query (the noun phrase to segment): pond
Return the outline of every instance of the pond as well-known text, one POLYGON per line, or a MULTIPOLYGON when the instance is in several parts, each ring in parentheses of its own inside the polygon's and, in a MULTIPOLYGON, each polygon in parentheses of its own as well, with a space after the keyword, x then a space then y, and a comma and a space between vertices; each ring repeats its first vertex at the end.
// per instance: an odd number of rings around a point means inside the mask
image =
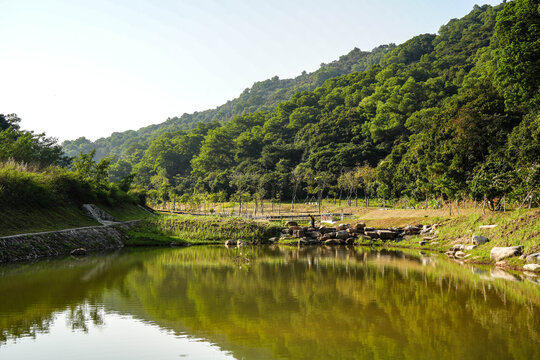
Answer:
POLYGON ((199 246, 187 248, 125 250, 78 259, 68 258, 0 266, 0 359, 375 359, 532 359, 537 357, 540 340, 540 288, 537 277, 507 273, 501 270, 454 263, 435 254, 361 248, 289 247, 259 247, 231 248, 212 246, 199 246))

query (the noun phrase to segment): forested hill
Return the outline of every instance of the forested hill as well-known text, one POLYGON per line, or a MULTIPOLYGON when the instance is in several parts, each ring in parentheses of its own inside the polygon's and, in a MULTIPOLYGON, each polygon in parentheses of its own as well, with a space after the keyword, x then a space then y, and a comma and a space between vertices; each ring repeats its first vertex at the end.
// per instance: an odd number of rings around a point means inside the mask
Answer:
POLYGON ((62 145, 67 156, 73 157, 96 149, 95 157, 98 160, 108 155, 116 155, 121 158, 134 151, 143 151, 149 144, 150 140, 163 133, 182 130, 189 130, 193 128, 199 123, 205 123, 215 121, 227 121, 236 116, 262 110, 271 110, 279 103, 290 99, 294 93, 306 90, 312 90, 320 86, 328 79, 353 72, 367 70, 372 66, 378 64, 387 52, 395 48, 394 44, 378 46, 369 53, 356 48, 349 53, 328 64, 323 63, 317 71, 310 73, 305 72, 293 79, 280 79, 276 76, 271 79, 254 83, 252 87, 244 90, 239 97, 216 108, 190 114, 184 114, 180 117, 173 117, 160 124, 147 126, 136 131, 132 130, 113 133, 110 137, 97 139, 94 143, 84 137, 71 141, 65 141, 62 145))
POLYGON ((364 70, 328 79, 317 89, 297 92, 289 99, 272 108, 236 116, 230 121, 199 123, 194 129, 162 133, 147 143, 132 141, 121 160, 115 163, 110 171, 113 181, 134 173, 136 184, 149 190, 148 195, 157 202, 178 196, 196 198, 197 194, 218 194, 220 198, 229 197, 275 198, 288 199, 309 195, 317 197, 356 192, 367 196, 375 194, 384 198, 406 197, 420 202, 435 197, 450 199, 466 198, 487 199, 493 208, 503 199, 520 203, 531 195, 537 200, 540 195, 540 65, 540 27, 539 0, 516 0, 497 6, 477 6, 465 17, 453 20, 441 27, 437 35, 423 34, 386 51, 378 63, 364 70))

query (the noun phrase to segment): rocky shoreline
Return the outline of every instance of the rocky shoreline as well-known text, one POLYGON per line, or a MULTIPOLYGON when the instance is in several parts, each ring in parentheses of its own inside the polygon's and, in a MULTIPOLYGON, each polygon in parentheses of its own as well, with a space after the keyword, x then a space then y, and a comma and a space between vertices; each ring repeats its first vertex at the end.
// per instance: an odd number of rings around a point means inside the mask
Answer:
MULTIPOLYGON (((280 244, 298 246, 314 246, 365 245, 387 243, 397 247, 402 247, 399 242, 419 235, 423 238, 417 242, 420 249, 425 249, 441 246, 437 238, 437 229, 440 224, 424 225, 409 225, 402 227, 380 228, 367 227, 365 223, 349 224, 340 224, 336 227, 320 226, 299 226, 295 221, 289 221, 281 231, 281 236, 271 238, 264 244, 280 244)), ((536 272, 540 271, 540 253, 524 254, 522 245, 503 247, 492 247, 490 251, 490 258, 496 266, 510 268, 516 270, 536 272), (506 261, 507 259, 518 256, 527 263, 522 267, 510 266, 506 261)), ((461 261, 467 261, 472 256, 468 252, 489 243, 489 238, 473 234, 470 244, 458 243, 451 246, 445 253, 449 258, 461 261)), ((247 244, 242 241, 227 240, 225 246, 242 246, 247 244)))

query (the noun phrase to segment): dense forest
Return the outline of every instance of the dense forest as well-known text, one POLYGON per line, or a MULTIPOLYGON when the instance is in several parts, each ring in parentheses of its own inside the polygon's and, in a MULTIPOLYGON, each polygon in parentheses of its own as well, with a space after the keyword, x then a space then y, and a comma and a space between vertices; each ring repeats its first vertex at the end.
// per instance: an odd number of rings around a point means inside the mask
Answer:
MULTIPOLYGON (((92 143, 83 138, 63 144, 68 156, 80 151, 75 163, 93 163, 92 155, 107 167, 110 180, 145 190, 152 201, 186 200, 201 195, 208 195, 218 199, 293 199, 354 196, 409 199, 414 203, 436 198, 447 200, 466 199, 485 200, 494 211, 505 201, 519 203, 540 197, 540 65, 540 9, 538 0, 516 0, 496 6, 477 6, 465 17, 453 20, 440 28, 438 34, 419 35, 398 46, 382 46, 368 53, 356 49, 336 62, 323 66, 316 72, 288 80, 273 79, 257 83, 238 98, 216 109, 172 119, 162 124, 119 134, 92 143)), ((43 137, 34 141, 48 141, 43 137)))

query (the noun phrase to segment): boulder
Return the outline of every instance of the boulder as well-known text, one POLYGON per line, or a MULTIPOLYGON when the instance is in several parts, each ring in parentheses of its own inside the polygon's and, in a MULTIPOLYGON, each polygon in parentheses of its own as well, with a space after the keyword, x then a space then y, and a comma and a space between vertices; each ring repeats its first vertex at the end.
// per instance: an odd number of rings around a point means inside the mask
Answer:
POLYGON ((535 253, 531 254, 526 257, 526 261, 529 263, 531 263, 540 264, 540 253, 535 253))
POLYGON ((284 225, 288 227, 294 226, 298 226, 298 223, 294 221, 289 221, 284 225))
POLYGON ((372 227, 364 227, 364 232, 369 231, 374 231, 376 230, 372 227))
POLYGON ((358 223, 354 225, 354 229, 358 232, 361 231, 363 231, 366 226, 366 224, 364 223, 358 223))
POLYGON ((357 230, 354 228, 349 228, 346 230, 349 234, 353 235, 357 233, 357 230))
POLYGON ((320 238, 323 235, 320 232, 316 231, 309 231, 304 234, 308 237, 310 237, 316 239, 320 238))
POLYGON ((540 264, 527 264, 523 266, 524 271, 525 270, 532 271, 539 271, 540 269, 540 264))
POLYGON ((466 247, 462 244, 455 244, 454 246, 449 249, 449 251, 451 251, 455 252, 460 250, 464 250, 465 248, 466 247))
POLYGON ((406 235, 416 235, 420 233, 421 229, 420 227, 419 227, 408 225, 403 230, 406 235))
POLYGON ((309 245, 309 243, 308 239, 304 238, 302 238, 298 240, 298 245, 301 246, 309 245))
POLYGON ((83 256, 87 255, 87 250, 84 248, 79 248, 72 250, 70 253, 70 255, 75 256, 83 256))
POLYGON ((336 232, 336 228, 330 227, 326 228, 326 227, 324 228, 320 228, 319 231, 324 234, 335 232, 336 232))
POLYGON ((348 224, 339 224, 337 228, 337 230, 346 230, 351 226, 348 224))
POLYGON ((303 229, 297 229, 299 230, 294 230, 293 233, 293 237, 300 238, 304 237, 305 233, 303 229))
POLYGON ((336 232, 336 236, 335 237, 339 239, 343 239, 344 240, 350 237, 349 233, 348 232, 344 230, 341 230, 336 232))
POLYGON ((523 251, 523 247, 524 246, 520 245, 519 246, 507 247, 495 247, 491 249, 490 256, 492 260, 497 261, 510 257, 517 256, 521 255, 523 251))
POLYGON ((346 244, 349 245, 354 245, 355 241, 355 238, 353 237, 349 237, 351 238, 346 239, 346 244))
POLYGON ((387 240, 391 240, 396 238, 398 234, 397 232, 388 230, 378 230, 377 233, 380 239, 387 240))
POLYGON ((285 234, 290 235, 292 233, 290 229, 289 228, 285 228, 281 230, 282 234, 285 234))
POLYGON ((337 245, 339 244, 339 240, 335 239, 329 239, 324 242, 325 245, 337 245))
POLYGON ((486 243, 489 242, 489 239, 486 237, 478 235, 473 235, 472 239, 472 243, 476 245, 481 245, 486 243))
POLYGON ((225 242, 225 246, 235 246, 237 244, 236 240, 228 240, 225 242))
POLYGON ((290 231, 294 231, 293 232, 296 230, 303 230, 303 228, 299 226, 295 225, 297 226, 291 226, 289 227, 290 231))
POLYGON ((379 238, 379 235, 377 231, 365 231, 365 235, 371 237, 369 238, 374 239, 379 238))

